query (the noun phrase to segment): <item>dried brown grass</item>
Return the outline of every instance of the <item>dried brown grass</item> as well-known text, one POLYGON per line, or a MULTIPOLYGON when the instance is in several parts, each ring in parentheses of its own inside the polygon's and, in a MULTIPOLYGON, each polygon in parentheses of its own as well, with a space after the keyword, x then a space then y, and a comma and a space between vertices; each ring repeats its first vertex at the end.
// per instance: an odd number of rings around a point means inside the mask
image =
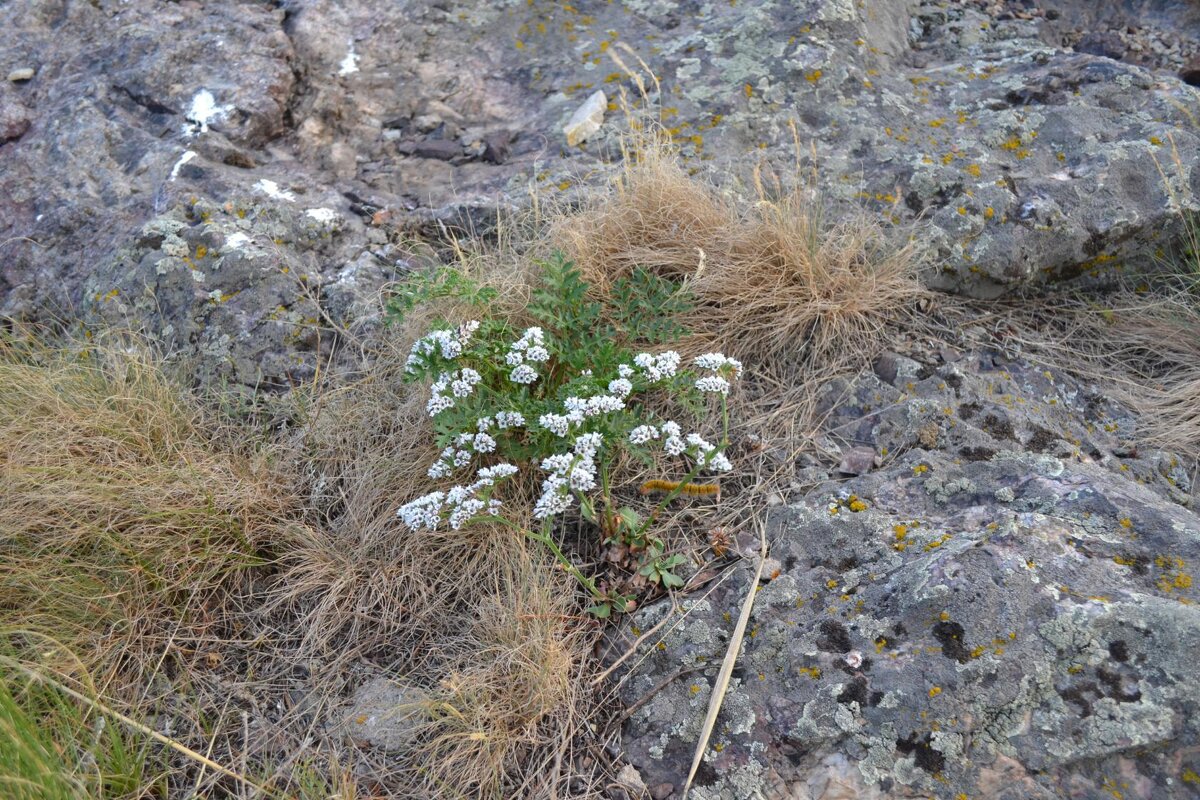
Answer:
POLYGON ((844 364, 862 360, 885 339, 888 326, 924 294, 917 279, 918 251, 912 242, 899 242, 872 219, 854 212, 835 222, 828 219, 820 203, 801 187, 789 192, 768 192, 758 180, 756 200, 741 203, 688 173, 667 146, 650 136, 641 138, 614 186, 553 225, 550 238, 578 264, 591 284, 604 293, 613 281, 640 266, 686 283, 697 299, 697 307, 686 322, 694 333, 693 347, 719 349, 755 364, 804 361, 817 365, 844 364))
POLYGON ((259 559, 260 548, 283 530, 290 497, 262 458, 222 437, 214 421, 165 376, 148 350, 127 339, 109 345, 56 349, 16 340, 0 341, 0 628, 20 628, 59 642, 95 676, 96 683, 120 694, 135 688, 168 657, 196 646, 216 623, 207 606, 259 559))

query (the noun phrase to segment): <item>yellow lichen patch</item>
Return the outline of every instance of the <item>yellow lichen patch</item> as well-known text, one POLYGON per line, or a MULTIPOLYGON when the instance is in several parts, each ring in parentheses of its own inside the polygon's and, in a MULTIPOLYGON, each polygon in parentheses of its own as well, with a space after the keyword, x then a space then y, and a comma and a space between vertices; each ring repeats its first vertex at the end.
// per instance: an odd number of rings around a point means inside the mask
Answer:
POLYGON ((995 213, 993 208, 989 206, 985 208, 983 214, 984 218, 989 220, 993 218, 995 213))
POLYGON ((968 164, 964 169, 970 175, 974 177, 979 177, 981 174, 981 169, 980 165, 976 163, 968 164))
POLYGON ((929 127, 934 128, 939 128, 946 124, 946 118, 936 118, 928 122, 929 127))
POLYGON ((1132 520, 1127 517, 1118 521, 1121 527, 1128 529, 1132 528, 1133 526, 1132 520))
POLYGON ((823 74, 821 70, 817 69, 812 71, 813 72, 806 73, 805 78, 809 83, 815 83, 820 80, 823 74))
POLYGON ((857 513, 865 510, 869 507, 867 503, 859 498, 855 495, 851 495, 847 503, 849 510, 857 513))
POLYGON ((927 472, 929 468, 926 464, 919 464, 913 467, 913 471, 914 475, 919 475, 923 474, 927 472))
POLYGON ((1162 146, 1162 141, 1159 137, 1155 136, 1151 136, 1148 141, 1153 145, 1158 146, 1162 146))
POLYGON ((929 689, 928 692, 930 698, 934 698, 942 693, 942 688, 938 686, 934 686, 929 689))
POLYGON ((884 648, 888 643, 887 639, 883 637, 879 637, 879 638, 875 640, 875 648, 877 654, 881 653, 884 648))
POLYGON ((946 533, 937 539, 926 544, 924 547, 925 552, 929 552, 942 546, 952 538, 952 534, 946 533))
POLYGON ((799 667, 797 672, 804 674, 813 679, 818 679, 821 675, 821 669, 817 667, 799 667))

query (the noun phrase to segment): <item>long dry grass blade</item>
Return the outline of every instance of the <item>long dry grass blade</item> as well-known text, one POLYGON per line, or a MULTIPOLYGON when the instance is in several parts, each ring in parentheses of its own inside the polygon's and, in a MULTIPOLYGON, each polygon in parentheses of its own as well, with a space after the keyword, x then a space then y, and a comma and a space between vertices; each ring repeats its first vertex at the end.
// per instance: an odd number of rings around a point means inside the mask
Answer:
POLYGON ((738 620, 732 635, 710 699, 709 705, 683 792, 683 798, 686 800, 714 728, 738 656, 757 592, 757 588, 767 556, 767 545, 764 528, 759 520, 760 550, 754 576, 748 587, 738 620))

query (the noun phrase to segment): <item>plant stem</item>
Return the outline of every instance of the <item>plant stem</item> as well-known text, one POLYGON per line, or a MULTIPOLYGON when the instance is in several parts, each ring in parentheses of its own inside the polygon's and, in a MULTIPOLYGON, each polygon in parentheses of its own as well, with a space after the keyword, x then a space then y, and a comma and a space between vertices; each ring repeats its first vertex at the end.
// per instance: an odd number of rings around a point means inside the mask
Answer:
POLYGON ((596 587, 594 582, 583 574, 568 558, 553 539, 550 533, 551 519, 546 519, 542 532, 536 532, 521 526, 503 517, 497 516, 480 516, 473 519, 481 521, 486 520, 497 521, 521 533, 528 538, 546 546, 565 569, 576 578, 579 583, 586 589, 593 598, 599 600, 604 598, 604 594, 596 587))

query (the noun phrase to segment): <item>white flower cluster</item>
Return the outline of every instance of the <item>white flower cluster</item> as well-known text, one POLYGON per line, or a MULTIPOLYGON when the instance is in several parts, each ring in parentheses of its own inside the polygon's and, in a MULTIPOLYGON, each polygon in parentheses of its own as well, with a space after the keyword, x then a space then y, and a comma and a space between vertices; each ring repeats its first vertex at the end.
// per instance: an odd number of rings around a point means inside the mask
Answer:
POLYGON ((534 326, 526 329, 521 338, 512 344, 509 351, 505 357, 506 364, 513 367, 509 377, 513 383, 530 385, 538 379, 538 372, 526 362, 543 363, 549 360, 550 355, 544 344, 544 333, 542 328, 534 326))
POLYGON ((400 507, 397 515, 409 529, 415 531, 423 529, 436 530, 446 516, 451 529, 457 530, 473 517, 484 511, 491 514, 498 514, 500 502, 487 497, 483 490, 492 488, 497 481, 515 474, 518 468, 510 464, 502 463, 477 471, 477 481, 467 486, 455 486, 446 492, 438 491, 420 497, 400 507))
MULTIPOLYGON (((667 351, 657 355, 643 352, 634 357, 634 363, 651 383, 655 383, 667 378, 673 377, 677 372, 681 357, 676 351, 667 351)), ((619 370, 622 377, 629 377, 623 370, 619 370)), ((627 369, 627 364, 621 366, 627 369)))
POLYGON ((630 444, 639 445, 644 444, 652 440, 656 440, 661 436, 658 428, 652 425, 648 425, 644 424, 636 427, 630 432, 629 437, 630 444))
POLYGON ((727 357, 720 353, 707 353, 696 358, 693 362, 696 367, 708 370, 714 374, 702 376, 696 379, 695 386, 699 391, 727 395, 731 387, 730 378, 736 379, 741 376, 742 366, 740 361, 727 357))
POLYGON ((497 413, 495 420, 497 425, 501 430, 523 426, 527 423, 524 417, 520 412, 513 412, 503 411, 497 413))
POLYGON ((456 437, 455 445, 446 447, 440 455, 438 461, 431 466, 427 473, 430 478, 438 479, 450 475, 454 470, 462 467, 469 463, 473 453, 493 453, 497 447, 497 441, 487 432, 495 423, 491 417, 484 417, 477 421, 477 433, 463 432, 456 437))
POLYGON ((733 377, 740 377, 743 367, 741 362, 717 352, 713 352, 696 357, 693 362, 696 367, 715 372, 725 372, 727 367, 733 372, 733 377))
POLYGON ((439 330, 431 332, 414 343, 406 362, 406 371, 411 373, 424 362, 426 357, 438 351, 444 359, 451 360, 461 355, 473 335, 481 325, 478 321, 470 321, 460 326, 457 330, 439 330))
POLYGON ((454 406, 454 398, 464 398, 472 394, 474 388, 481 380, 481 374, 472 368, 466 368, 450 373, 441 372, 431 388, 431 395, 426 407, 428 415, 433 416, 454 406))
POLYGON ((677 456, 686 454, 697 460, 710 472, 729 472, 732 468, 732 464, 724 454, 716 451, 716 447, 695 433, 690 433, 684 436, 679 425, 673 421, 666 421, 657 431, 651 426, 641 426, 630 433, 630 441, 636 445, 652 439, 658 439, 660 434, 663 438, 664 451, 669 455, 677 456), (639 440, 635 442, 635 434, 639 440))
POLYGON ((473 453, 464 449, 458 449, 452 446, 448 446, 441 453, 438 460, 428 469, 427 473, 430 478, 437 479, 449 476, 454 470, 465 466, 470 463, 473 453))
POLYGON ((622 377, 610 381, 607 388, 610 394, 623 400, 633 391, 633 385, 627 378, 622 377))
POLYGON ((595 457, 602 444, 602 436, 598 433, 585 433, 577 438, 571 453, 556 454, 543 459, 540 467, 551 474, 543 481, 542 492, 535 506, 534 517, 544 518, 564 512, 571 506, 573 498, 572 492, 587 492, 596 486, 596 470, 595 457))
POLYGON ((625 405, 623 398, 612 395, 597 395, 589 398, 569 397, 564 400, 565 414, 546 413, 539 417, 538 422, 540 426, 561 437, 567 436, 572 425, 579 425, 587 418, 624 409, 625 405))

